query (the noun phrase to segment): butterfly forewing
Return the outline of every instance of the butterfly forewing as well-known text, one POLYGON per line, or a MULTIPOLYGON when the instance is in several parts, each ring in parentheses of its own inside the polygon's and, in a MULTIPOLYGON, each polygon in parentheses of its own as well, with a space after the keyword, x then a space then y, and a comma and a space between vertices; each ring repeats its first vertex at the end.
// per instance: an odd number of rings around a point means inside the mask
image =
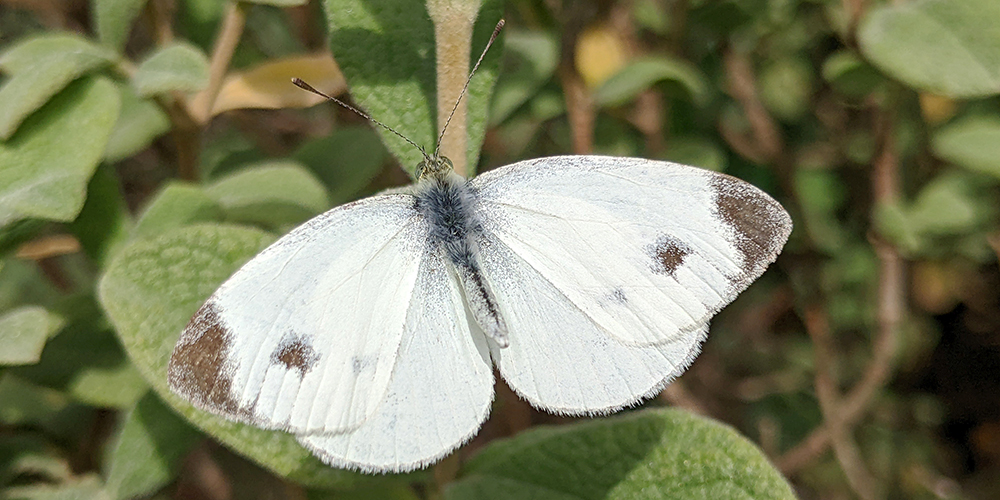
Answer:
POLYGON ((776 257, 791 231, 791 220, 779 204, 754 186, 729 176, 676 164, 640 159, 591 156, 567 156, 525 161, 484 174, 469 182, 478 195, 480 216, 485 231, 493 235, 609 336, 631 345, 652 345, 689 337, 763 272, 776 257))
POLYGON ((461 286, 453 270, 440 251, 431 250, 421 264, 419 276, 408 311, 394 374, 383 403, 361 426, 350 432, 333 435, 302 435, 298 440, 329 464, 371 471, 406 471, 428 464, 442 457, 473 436, 487 416, 493 397, 493 374, 486 338, 481 332, 473 333, 474 323, 466 315, 461 286))
POLYGON ((201 408, 262 427, 301 432, 337 432, 357 427, 381 404, 388 388, 425 245, 427 226, 413 209, 409 196, 396 195, 371 198, 332 210, 300 226, 251 260, 214 293, 185 328, 169 362, 170 387, 201 408))

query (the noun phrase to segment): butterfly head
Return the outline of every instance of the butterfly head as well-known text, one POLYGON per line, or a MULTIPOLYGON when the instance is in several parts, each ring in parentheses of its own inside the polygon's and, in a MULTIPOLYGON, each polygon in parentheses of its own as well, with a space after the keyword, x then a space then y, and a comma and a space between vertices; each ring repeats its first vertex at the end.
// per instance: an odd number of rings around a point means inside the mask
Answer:
POLYGON ((425 179, 441 179, 445 177, 453 171, 453 164, 451 160, 446 157, 435 155, 425 155, 425 159, 417 166, 417 180, 421 181, 425 179))

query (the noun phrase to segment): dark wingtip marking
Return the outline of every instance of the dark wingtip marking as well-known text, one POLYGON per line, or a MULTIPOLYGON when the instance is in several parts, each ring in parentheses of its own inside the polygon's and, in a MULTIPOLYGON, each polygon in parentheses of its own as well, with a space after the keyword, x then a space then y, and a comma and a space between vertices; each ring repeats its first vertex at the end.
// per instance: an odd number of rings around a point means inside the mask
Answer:
POLYGON ((776 258, 787 239, 791 230, 791 221, 787 213, 779 203, 761 191, 742 181, 723 176, 715 176, 711 182, 712 187, 715 191, 717 212, 720 219, 732 228, 735 238, 734 244, 744 257, 743 266, 744 272, 754 277, 776 258))
POLYGON ((676 271, 684 262, 685 258, 693 252, 690 246, 677 238, 667 235, 661 235, 650 248, 650 252, 653 258, 653 271, 662 274, 667 274, 674 277, 676 271))
POLYGON ((295 369, 299 371, 300 377, 309 372, 315 365, 319 358, 317 351, 313 348, 308 338, 304 336, 296 336, 292 335, 281 341, 276 349, 271 355, 270 360, 272 364, 282 364, 289 370, 295 369))
POLYGON ((168 382, 174 390, 186 396, 196 403, 218 409, 230 413, 237 413, 239 403, 230 397, 230 391, 232 383, 231 374, 225 366, 231 344, 232 334, 220 319, 218 311, 214 303, 208 302, 199 309, 185 329, 171 356, 168 369, 168 382))

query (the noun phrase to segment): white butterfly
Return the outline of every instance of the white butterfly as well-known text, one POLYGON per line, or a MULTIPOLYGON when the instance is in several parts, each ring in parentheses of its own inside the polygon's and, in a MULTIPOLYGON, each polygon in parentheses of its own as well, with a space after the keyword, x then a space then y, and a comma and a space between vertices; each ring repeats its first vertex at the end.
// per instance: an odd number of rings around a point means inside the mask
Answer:
POLYGON ((524 161, 488 172, 468 181, 452 172, 448 160, 425 161, 413 191, 375 196, 332 209, 290 232, 241 268, 206 301, 183 332, 169 363, 169 386, 198 407, 255 426, 294 433, 300 442, 328 464, 372 472, 404 472, 434 463, 471 438, 487 418, 493 397, 493 366, 517 393, 537 408, 566 415, 596 415, 615 411, 656 394, 691 363, 707 333, 709 319, 761 274, 777 256, 791 231, 791 218, 775 200, 748 183, 726 175, 677 164, 641 159, 592 156, 561 156, 524 161))

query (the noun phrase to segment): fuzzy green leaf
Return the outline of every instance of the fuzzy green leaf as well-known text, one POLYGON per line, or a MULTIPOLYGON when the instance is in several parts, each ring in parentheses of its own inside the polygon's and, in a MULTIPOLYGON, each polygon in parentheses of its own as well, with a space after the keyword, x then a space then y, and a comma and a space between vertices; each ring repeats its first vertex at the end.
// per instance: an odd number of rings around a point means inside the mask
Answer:
POLYGON ((258 230, 224 225, 202 224, 167 231, 155 238, 137 240, 127 246, 112 260, 98 287, 101 302, 131 358, 143 375, 165 402, 189 421, 236 451, 292 480, 314 486, 351 486, 361 476, 326 466, 298 444, 290 434, 264 430, 236 423, 197 409, 170 391, 167 384, 167 364, 180 332, 203 301, 241 265, 273 241, 273 236, 258 230))
POLYGON ((490 121, 493 125, 500 123, 537 93, 540 88, 553 76, 559 61, 559 46, 554 37, 543 32, 511 32, 506 35, 503 67, 513 69, 500 73, 492 102, 490 121))
POLYGON ((325 187, 309 170, 292 161, 272 161, 245 168, 221 178, 206 188, 206 193, 222 207, 227 219, 231 221, 260 224, 268 228, 280 228, 300 223, 329 208, 329 201, 325 187))
POLYGON ((121 85, 121 110, 104 152, 105 160, 113 163, 132 156, 145 149, 157 138, 170 130, 170 121, 165 112, 151 100, 139 98, 132 87, 127 85, 121 85))
POLYGON ((651 409, 614 417, 564 426, 535 428, 509 439, 494 441, 465 465, 464 478, 451 484, 444 497, 449 500, 480 499, 630 499, 637 498, 774 500, 795 498, 790 486, 756 446, 731 428, 712 420, 675 409, 651 409))
POLYGON ((303 144, 292 154, 292 158, 303 164, 319 177, 330 192, 330 200, 333 205, 338 205, 356 198, 359 192, 368 185, 383 168, 386 158, 387 152, 378 135, 369 127, 341 127, 329 136, 309 141, 303 144))
POLYGON ((132 83, 139 97, 147 97, 162 93, 174 91, 189 92, 196 92, 207 86, 209 77, 208 60, 199 48, 186 43, 176 43, 157 50, 140 64, 133 77, 132 83))
POLYGON ((222 210, 218 203, 205 193, 203 188, 176 181, 167 183, 149 202, 139 217, 133 230, 132 238, 142 238, 156 236, 172 229, 200 222, 221 221, 223 216, 222 210))
POLYGON ((990 175, 996 178, 1000 178, 1000 120, 990 117, 976 117, 966 119, 948 126, 934 133, 932 140, 932 147, 935 154, 941 158, 968 169, 990 175))
MULTIPOLYGON (((386 124, 429 151, 435 149, 438 130, 435 91, 435 55, 434 28, 423 2, 401 2, 397 0, 324 0, 330 33, 330 47, 351 88, 352 97, 374 118, 386 124)), ((475 168, 485 131, 489 97, 496 77, 500 51, 495 48, 487 56, 470 85, 465 100, 468 107, 468 163, 470 170, 475 168)), ((470 69, 488 40, 500 16, 499 1, 484 0, 476 22, 472 39, 470 69)), ((402 167, 412 174, 422 157, 418 150, 390 132, 378 130, 388 148, 399 160, 402 167)))
POLYGON ((60 34, 45 35, 22 42, 0 56, 0 69, 12 75, 0 88, 0 139, 7 140, 16 132, 24 120, 42 106, 74 80, 87 73, 111 63, 116 58, 114 54, 77 36, 60 34))
POLYGON ((106 163, 100 165, 88 184, 87 191, 88 195, 79 215, 69 226, 87 255, 96 262, 103 263, 110 254, 125 241, 131 224, 131 218, 116 176, 112 166, 106 163))
POLYGON ((127 416, 109 457, 107 487, 110 496, 114 499, 124 499, 146 497, 160 489, 174 478, 181 460, 192 447, 201 439, 201 435, 165 405, 154 393, 150 392, 140 400, 127 416))
POLYGON ((16 486, 3 491, 3 500, 105 500, 109 498, 106 494, 98 477, 94 475, 89 474, 57 485, 40 484, 27 486, 16 486))
POLYGON ((105 45, 120 52, 127 41, 133 22, 148 0, 94 0, 93 5, 94 21, 99 39, 105 45))
POLYGON ((3 313, 0 317, 0 347, 0 365, 11 365, 32 364, 38 362, 47 339, 57 332, 63 326, 64 322, 60 316, 53 314, 39 306, 25 306, 3 313))
POLYGON ((859 26, 858 39, 862 52, 872 63, 888 74, 918 89, 955 97, 977 97, 1000 93, 1000 28, 1000 3, 993 0, 920 0, 890 4, 872 9, 859 26))
POLYGON ((118 113, 119 97, 113 85, 102 78, 80 80, 67 88, 25 122, 14 137, 0 145, 0 227, 24 218, 37 218, 68 222, 76 217, 84 203, 87 184, 98 163, 118 113))
POLYGON ((614 106, 623 104, 658 82, 665 82, 679 87, 695 104, 702 104, 708 100, 709 86, 697 68, 681 60, 662 56, 650 56, 633 61, 603 83, 594 93, 594 100, 603 106, 614 106))

